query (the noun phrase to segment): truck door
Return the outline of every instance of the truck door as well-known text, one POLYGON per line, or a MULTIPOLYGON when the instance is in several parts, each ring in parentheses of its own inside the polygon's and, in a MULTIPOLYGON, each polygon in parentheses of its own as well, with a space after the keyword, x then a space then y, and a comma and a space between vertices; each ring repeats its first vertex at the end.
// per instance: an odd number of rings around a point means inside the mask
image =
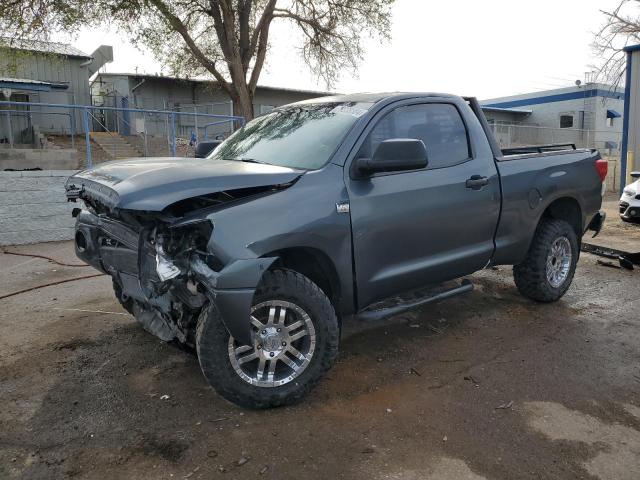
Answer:
POLYGON ((400 172, 379 173, 367 178, 356 178, 346 167, 352 225, 353 245, 359 307, 363 308, 379 299, 405 291, 469 274, 486 266, 494 251, 494 235, 500 211, 500 191, 498 174, 490 148, 479 123, 467 105, 461 102, 435 102, 391 106, 378 113, 361 137, 354 158, 370 158, 381 141, 394 138, 411 138, 423 140, 427 151, 428 164, 425 169, 400 172), (466 124, 460 112, 466 109, 466 124))

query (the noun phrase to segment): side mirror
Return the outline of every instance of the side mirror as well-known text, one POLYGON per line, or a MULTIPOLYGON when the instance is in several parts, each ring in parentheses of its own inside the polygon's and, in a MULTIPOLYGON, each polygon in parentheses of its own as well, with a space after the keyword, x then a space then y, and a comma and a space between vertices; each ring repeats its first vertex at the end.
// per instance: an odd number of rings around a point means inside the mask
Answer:
POLYGON ((205 158, 222 143, 222 140, 203 140, 198 143, 195 150, 195 155, 194 153, 195 158, 205 158))
POLYGON ((640 171, 634 171, 630 173, 630 175, 632 178, 639 179, 640 177, 640 171))
POLYGON ((389 139, 381 142, 375 151, 371 159, 365 158, 356 159, 356 167, 359 172, 364 175, 368 175, 379 172, 388 172, 412 170, 425 168, 428 164, 426 148, 423 142, 417 139, 389 139))

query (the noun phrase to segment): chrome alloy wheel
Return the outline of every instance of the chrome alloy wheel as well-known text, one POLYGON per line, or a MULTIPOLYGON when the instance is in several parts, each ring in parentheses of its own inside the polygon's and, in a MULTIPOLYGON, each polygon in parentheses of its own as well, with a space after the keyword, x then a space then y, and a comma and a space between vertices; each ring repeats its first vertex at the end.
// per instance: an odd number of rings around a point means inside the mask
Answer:
POLYGON ((315 329, 310 317, 302 308, 290 302, 277 300, 271 300, 253 306, 250 319, 253 330, 254 341, 252 346, 238 344, 233 337, 229 337, 228 352, 231 364, 238 375, 249 384, 262 387, 277 387, 289 383, 297 377, 306 369, 314 354, 316 341, 315 329))
POLYGON ((572 260, 572 254, 570 242, 567 237, 560 237, 553 242, 546 261, 546 276, 549 283, 553 288, 557 288, 565 282, 569 274, 572 260))

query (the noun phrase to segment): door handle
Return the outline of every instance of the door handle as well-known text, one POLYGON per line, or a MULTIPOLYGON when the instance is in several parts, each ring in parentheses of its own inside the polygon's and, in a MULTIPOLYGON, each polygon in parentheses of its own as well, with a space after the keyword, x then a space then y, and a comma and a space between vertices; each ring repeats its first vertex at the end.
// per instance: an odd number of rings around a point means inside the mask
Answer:
POLYGON ((489 181, 488 177, 484 177, 480 175, 474 175, 466 180, 465 184, 466 188, 469 188, 475 190, 479 190, 484 186, 488 185, 489 181))

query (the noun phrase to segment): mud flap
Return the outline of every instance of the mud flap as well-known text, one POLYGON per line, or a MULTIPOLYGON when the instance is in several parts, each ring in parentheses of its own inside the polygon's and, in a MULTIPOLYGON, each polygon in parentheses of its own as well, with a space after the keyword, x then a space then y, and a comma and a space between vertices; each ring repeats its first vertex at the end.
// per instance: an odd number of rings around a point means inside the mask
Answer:
POLYGON ((599 212, 594 215, 587 228, 590 231, 594 231, 592 238, 595 238, 600 232, 604 224, 606 217, 606 213, 604 210, 600 210, 599 212))

